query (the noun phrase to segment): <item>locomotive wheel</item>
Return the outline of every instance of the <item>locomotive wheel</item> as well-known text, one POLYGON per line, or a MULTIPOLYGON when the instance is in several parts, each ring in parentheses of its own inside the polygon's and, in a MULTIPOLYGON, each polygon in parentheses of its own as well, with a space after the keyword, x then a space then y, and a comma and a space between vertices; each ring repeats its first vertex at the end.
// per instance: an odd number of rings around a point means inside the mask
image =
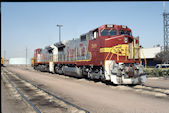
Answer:
POLYGON ((103 82, 106 82, 106 79, 104 75, 101 77, 101 81, 103 82))
POLYGON ((88 74, 87 78, 90 80, 92 80, 91 73, 89 71, 88 74))

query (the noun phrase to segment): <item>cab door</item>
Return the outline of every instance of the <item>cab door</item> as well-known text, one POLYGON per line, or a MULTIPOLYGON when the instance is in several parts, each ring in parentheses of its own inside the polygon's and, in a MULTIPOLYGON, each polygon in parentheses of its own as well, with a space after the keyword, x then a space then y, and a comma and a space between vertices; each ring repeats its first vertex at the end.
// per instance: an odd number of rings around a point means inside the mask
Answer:
POLYGON ((89 50, 94 52, 95 50, 95 52, 98 51, 99 51, 100 45, 99 38, 99 34, 98 29, 93 30, 95 31, 90 31, 89 34, 89 50))
POLYGON ((92 62, 90 62, 94 65, 100 65, 100 61, 101 57, 99 53, 100 53, 100 42, 98 29, 96 29, 94 30, 89 32, 89 47, 88 48, 92 55, 92 62))

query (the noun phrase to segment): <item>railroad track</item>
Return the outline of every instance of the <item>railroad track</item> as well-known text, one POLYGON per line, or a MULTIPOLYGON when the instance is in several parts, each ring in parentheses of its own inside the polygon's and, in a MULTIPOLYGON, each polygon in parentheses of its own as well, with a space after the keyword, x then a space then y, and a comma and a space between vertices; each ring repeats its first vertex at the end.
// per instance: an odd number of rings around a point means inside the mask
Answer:
POLYGON ((164 94, 167 96, 169 96, 169 89, 165 88, 156 87, 144 85, 145 84, 136 86, 132 87, 135 89, 140 89, 148 91, 151 91, 164 94))
POLYGON ((0 68, 2 69, 1 74, 17 91, 25 100, 37 113, 73 113, 88 113, 90 112, 74 104, 69 102, 64 99, 57 96, 52 93, 29 81, 22 78, 18 75, 14 74, 15 73, 10 72, 4 68, 0 68))
POLYGON ((123 90, 135 92, 141 94, 143 94, 157 97, 162 98, 164 98, 169 99, 169 89, 165 88, 156 87, 148 86, 143 84, 143 85, 130 86, 124 85, 126 86, 119 86, 121 85, 117 86, 115 86, 107 85, 113 89, 123 90))

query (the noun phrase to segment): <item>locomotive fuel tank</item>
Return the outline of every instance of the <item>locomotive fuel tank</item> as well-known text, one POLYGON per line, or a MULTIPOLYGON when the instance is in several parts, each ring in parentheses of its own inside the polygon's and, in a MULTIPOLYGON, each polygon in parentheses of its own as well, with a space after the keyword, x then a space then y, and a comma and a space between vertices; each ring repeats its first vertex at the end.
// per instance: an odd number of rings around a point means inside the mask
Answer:
POLYGON ((82 72, 81 68, 75 67, 73 67, 63 66, 63 73, 67 75, 78 77, 84 77, 82 76, 82 72))

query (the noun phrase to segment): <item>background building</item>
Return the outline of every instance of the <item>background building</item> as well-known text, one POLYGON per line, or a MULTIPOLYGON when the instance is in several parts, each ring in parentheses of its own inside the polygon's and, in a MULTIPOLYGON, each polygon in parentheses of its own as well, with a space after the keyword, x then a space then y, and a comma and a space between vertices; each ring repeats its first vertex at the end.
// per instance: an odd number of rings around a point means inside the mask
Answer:
POLYGON ((141 51, 141 56, 142 64, 146 65, 145 64, 145 61, 144 61, 146 57, 147 65, 148 66, 155 66, 157 64, 162 63, 160 62, 155 61, 155 58, 156 54, 162 51, 162 47, 154 47, 152 48, 142 48, 141 51))
POLYGON ((9 60, 9 64, 31 64, 31 59, 27 59, 27 61, 26 63, 26 58, 10 58, 9 60))

